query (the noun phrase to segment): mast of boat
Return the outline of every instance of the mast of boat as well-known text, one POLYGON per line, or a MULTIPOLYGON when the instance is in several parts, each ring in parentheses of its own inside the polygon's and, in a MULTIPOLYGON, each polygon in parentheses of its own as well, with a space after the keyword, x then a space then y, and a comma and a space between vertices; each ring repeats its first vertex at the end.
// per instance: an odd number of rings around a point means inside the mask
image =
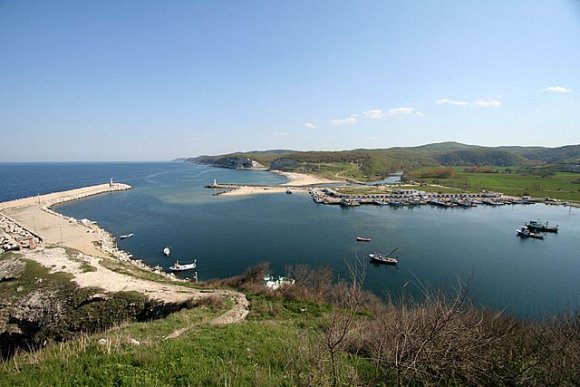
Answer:
POLYGON ((390 256, 400 248, 398 247, 397 247, 389 253, 388 252, 387 257, 390 256))

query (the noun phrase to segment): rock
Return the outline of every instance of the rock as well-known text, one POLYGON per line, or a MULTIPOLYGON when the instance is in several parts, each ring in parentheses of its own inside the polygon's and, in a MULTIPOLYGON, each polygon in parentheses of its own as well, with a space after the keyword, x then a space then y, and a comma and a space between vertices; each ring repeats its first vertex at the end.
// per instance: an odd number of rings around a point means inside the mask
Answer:
POLYGON ((11 258, 4 260, 0 261, 0 282, 19 278, 24 270, 25 266, 24 262, 16 258, 11 258))
POLYGON ((102 346, 107 344, 108 342, 109 341, 105 338, 100 338, 102 339, 99 339, 97 343, 102 346))

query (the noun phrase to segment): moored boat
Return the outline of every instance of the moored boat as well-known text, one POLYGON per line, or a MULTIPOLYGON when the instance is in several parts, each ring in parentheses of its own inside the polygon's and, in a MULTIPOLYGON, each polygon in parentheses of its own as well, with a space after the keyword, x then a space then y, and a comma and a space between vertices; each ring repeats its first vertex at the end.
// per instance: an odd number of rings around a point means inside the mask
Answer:
POLYGON ((549 225, 549 222, 542 222, 538 220, 533 220, 526 223, 527 228, 533 231, 555 232, 556 233, 558 232, 558 228, 557 224, 556 226, 549 225))
POLYGON ((358 236, 356 238, 357 243, 358 242, 370 242, 371 240, 371 238, 358 236))
POLYGON ((374 253, 369 254, 370 259, 371 257, 371 262, 387 264, 396 264, 398 263, 398 259, 396 257, 392 257, 376 252, 374 253))
POLYGON ((394 253, 398 250, 398 247, 393 250, 387 254, 382 254, 377 252, 369 254, 370 259, 371 257, 371 262, 375 263, 390 264, 397 264, 398 262, 398 257, 391 255, 394 253))
POLYGON ((517 235, 522 238, 527 238, 544 239, 545 235, 545 233, 539 232, 532 232, 528 227, 524 225, 519 229, 516 230, 517 235))
POLYGON ((177 261, 171 266, 168 268, 172 271, 182 271, 191 270, 196 268, 196 260, 192 261, 194 262, 188 263, 181 263, 181 264, 177 261))

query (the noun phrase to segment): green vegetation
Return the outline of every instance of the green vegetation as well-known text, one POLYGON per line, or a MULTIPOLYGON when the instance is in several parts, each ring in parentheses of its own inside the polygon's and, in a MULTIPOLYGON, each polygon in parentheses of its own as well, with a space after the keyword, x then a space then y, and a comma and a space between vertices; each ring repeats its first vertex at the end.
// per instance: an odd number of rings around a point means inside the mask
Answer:
POLYGON ((189 161, 219 165, 224 159, 243 158, 255 160, 272 169, 316 174, 331 179, 347 179, 359 181, 378 181, 394 171, 404 170, 408 178, 422 182, 450 187, 468 191, 493 190, 519 196, 525 193, 535 197, 551 197, 566 200, 580 200, 578 188, 571 184, 579 184, 580 144, 556 148, 528 147, 501 147, 493 148, 468 145, 451 142, 414 147, 366 150, 362 149, 344 151, 322 152, 273 151, 240 153, 216 156, 203 156, 189 161), (496 175, 491 176, 494 172, 511 174, 507 176, 496 175))
MULTIPOLYGON (((2 277, 0 279, 0 298, 2 305, 0 309, 0 355, 4 357, 9 356, 18 348, 36 348, 52 341, 59 342, 72 339, 82 333, 98 332, 127 321, 146 321, 167 316, 173 312, 192 306, 188 303, 168 304, 150 300, 140 293, 130 292, 105 293, 99 288, 80 288, 73 282, 71 274, 60 272, 50 273, 48 269, 33 261, 22 259, 19 254, 2 254, 0 261, 2 277)), ((93 270, 93 266, 87 265, 86 270, 93 270)))
POLYGON ((539 198, 549 197, 563 200, 580 201, 580 187, 577 182, 579 177, 578 173, 566 172, 557 172, 544 177, 529 174, 530 170, 523 170, 519 173, 505 168, 494 168, 495 173, 487 171, 483 173, 466 172, 464 167, 455 167, 452 174, 443 177, 436 173, 431 173, 441 168, 423 168, 409 174, 409 178, 420 182, 456 188, 466 192, 493 191, 502 192, 507 195, 520 196, 527 195, 539 198))
POLYGON ((249 292, 251 311, 246 322, 217 327, 208 323, 228 306, 210 301, 193 309, 186 309, 148 323, 129 323, 100 334, 79 337, 60 345, 50 344, 39 351, 19 354, 0 364, 0 379, 4 385, 131 385, 154 386, 193 385, 317 385, 579 385, 580 370, 576 365, 580 359, 580 315, 560 318, 552 322, 536 323, 520 321, 489 311, 479 310, 468 303, 465 289, 460 289, 453 298, 427 292, 425 300, 416 303, 410 300, 400 304, 383 303, 357 286, 363 278, 361 269, 352 268, 354 282, 335 284, 330 270, 323 268, 314 270, 305 266, 290 267, 288 272, 304 275, 296 285, 275 292, 263 288, 260 277, 268 267, 258 266, 237 277, 212 284, 230 285, 249 292), (180 331, 183 327, 187 328, 181 336, 173 339, 164 339, 173 332, 180 331))

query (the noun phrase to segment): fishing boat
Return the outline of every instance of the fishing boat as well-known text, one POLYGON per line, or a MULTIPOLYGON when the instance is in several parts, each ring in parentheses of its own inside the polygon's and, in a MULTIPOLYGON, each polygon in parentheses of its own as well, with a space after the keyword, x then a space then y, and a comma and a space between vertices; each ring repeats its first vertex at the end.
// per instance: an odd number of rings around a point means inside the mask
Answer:
POLYGON ((171 251, 169 247, 165 247, 163 250, 164 257, 165 255, 166 257, 170 255, 171 251))
POLYGON ((179 261, 177 261, 171 266, 168 268, 172 271, 181 271, 192 270, 196 268, 196 260, 192 261, 194 262, 188 263, 179 263, 179 261))
POLYGON ((519 229, 516 230, 517 235, 522 238, 527 238, 544 239, 545 235, 545 233, 537 232, 532 232, 528 227, 524 225, 519 229))
POLYGON ((370 259, 371 257, 371 262, 375 263, 390 264, 397 264, 398 262, 398 257, 391 256, 394 252, 398 250, 398 248, 396 248, 387 254, 382 254, 377 252, 369 254, 370 259))
POLYGON ((134 235, 133 233, 129 233, 131 234, 120 235, 119 238, 120 239, 122 240, 125 239, 133 237, 134 235))
POLYGON ((277 277, 269 275, 265 277, 264 278, 264 283, 266 287, 270 289, 275 290, 279 289, 279 288, 295 284, 295 280, 294 279, 290 279, 286 277, 280 276, 277 277))
POLYGON ((340 204, 343 207, 349 207, 360 206, 360 202, 359 202, 355 200, 345 200, 343 199, 340 204))
POLYGON ((549 222, 542 222, 538 220, 533 220, 526 223, 527 228, 533 231, 555 232, 556 234, 558 231, 558 226, 553 226, 549 225, 549 222))
POLYGON ((370 242, 371 240, 371 238, 358 236, 356 238, 357 243, 358 242, 370 242))

